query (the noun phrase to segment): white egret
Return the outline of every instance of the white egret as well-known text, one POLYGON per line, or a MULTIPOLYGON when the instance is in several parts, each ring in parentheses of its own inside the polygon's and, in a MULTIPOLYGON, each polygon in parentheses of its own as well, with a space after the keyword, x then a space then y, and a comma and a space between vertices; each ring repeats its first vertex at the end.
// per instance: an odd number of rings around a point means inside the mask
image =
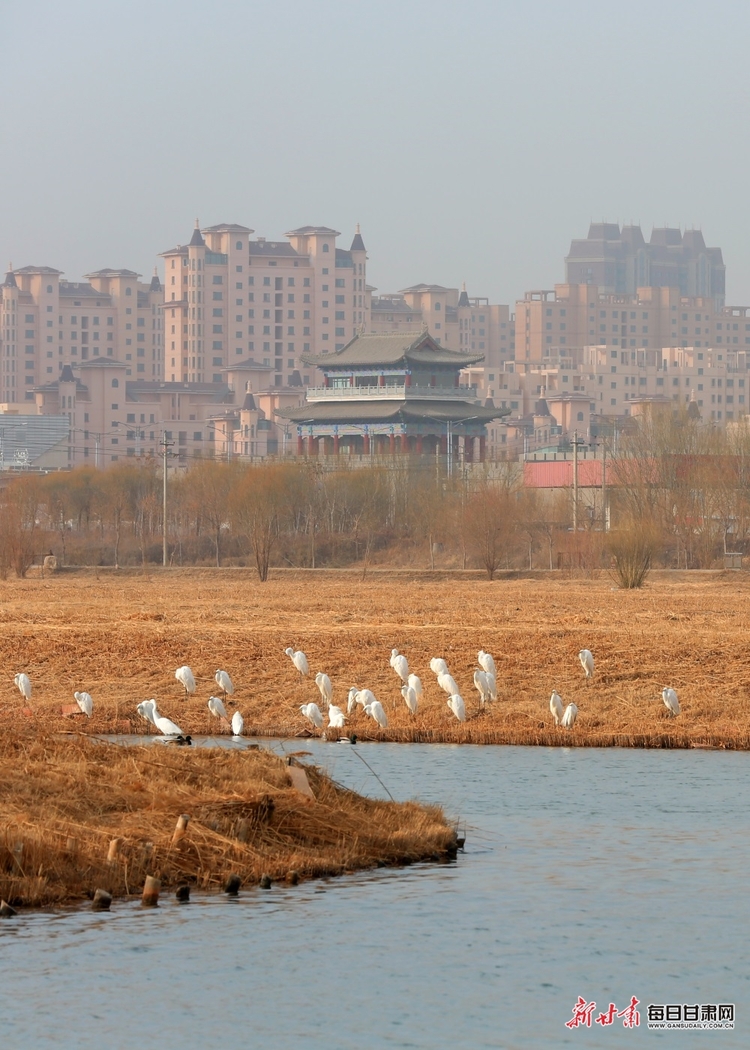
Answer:
POLYGON ((305 653, 300 650, 296 652, 293 648, 289 647, 285 649, 285 653, 291 660, 295 667, 299 672, 302 677, 309 673, 309 665, 305 653))
POLYGON ((579 659, 584 670, 587 679, 593 677, 594 671, 594 659, 592 654, 588 649, 584 649, 579 652, 579 659))
POLYGON ((244 721, 243 717, 239 711, 235 711, 231 720, 231 724, 233 736, 238 737, 242 736, 244 725, 244 721))
POLYGON ((348 694, 347 707, 347 715, 351 715, 357 703, 357 697, 358 691, 357 687, 351 687, 348 694))
POLYGON ((378 702, 375 697, 374 693, 368 689, 364 689, 357 692, 355 699, 356 703, 360 704, 365 709, 368 704, 373 704, 378 702))
POLYGON ((196 682, 190 666, 184 665, 175 670, 175 678, 184 686, 186 697, 190 694, 196 692, 196 682))
POLYGON ((323 729, 323 717, 317 704, 313 703, 308 703, 300 706, 300 710, 304 717, 315 727, 319 729, 323 729))
POLYGON ((408 684, 401 687, 401 693, 405 701, 407 707, 412 715, 416 715, 418 708, 418 699, 417 694, 414 688, 408 684))
POLYGON ((442 673, 448 673, 448 669, 446 661, 441 658, 433 657, 430 661, 430 668, 436 676, 442 673))
POLYGON ((409 671, 407 658, 396 649, 393 648, 390 661, 392 667, 396 673, 401 679, 404 684, 408 684, 409 671))
POLYGON ((578 706, 574 703, 570 703, 566 707, 562 717, 561 723, 564 728, 572 729, 576 720, 578 712, 578 706))
POLYGON ((345 725, 345 718, 343 710, 335 705, 329 704, 328 710, 329 726, 335 728, 343 728, 345 725))
POLYGON ((477 655, 477 659, 482 669, 486 672, 496 676, 496 666, 493 657, 488 653, 482 650, 480 650, 477 655))
POLYGON ((152 698, 150 702, 152 710, 154 726, 165 736, 175 736, 184 737, 185 735, 179 726, 167 717, 161 715, 158 711, 156 701, 152 698))
POLYGON ((466 713, 464 700, 460 694, 456 693, 451 695, 447 701, 447 705, 451 711, 459 721, 464 722, 466 721, 466 713))
POLYGON ((224 670, 217 670, 214 677, 216 683, 223 692, 224 694, 224 699, 226 700, 227 695, 234 695, 234 687, 230 675, 224 670))
POLYGON ((220 698, 211 696, 209 699, 207 705, 210 712, 216 717, 228 720, 227 712, 223 702, 220 698))
POLYGON ((418 703, 422 702, 424 695, 423 686, 420 678, 415 674, 409 674, 408 680, 408 684, 414 691, 416 695, 418 703))
POLYGON ((447 672, 441 672, 437 677, 437 683, 449 696, 459 694, 459 688, 453 677, 447 672))
POLYGON ((80 709, 87 717, 91 717, 93 710, 93 699, 88 692, 82 691, 84 692, 74 692, 74 697, 80 709))
POLYGON ((476 669, 473 676, 474 684, 480 695, 480 705, 483 706, 491 699, 490 686, 487 671, 476 669))
POLYGON ((553 690, 550 700, 549 707, 554 719, 556 726, 560 725, 564 712, 564 708, 562 700, 556 690, 553 690))
POLYGON ((330 705, 333 693, 332 684, 329 676, 321 672, 318 672, 315 677, 315 682, 321 694, 322 700, 330 705))
POLYGON ((667 687, 662 692, 662 698, 671 718, 680 714, 680 707, 676 691, 672 687, 667 687))
POLYGON ((153 710, 154 702, 151 700, 147 700, 137 704, 137 713, 155 725, 155 720, 153 710))
POLYGON ((388 723, 387 715, 380 702, 373 699, 372 702, 365 705, 364 710, 366 714, 374 719, 381 728, 387 727, 388 723))
POLYGON ((15 675, 14 680, 15 684, 18 688, 24 699, 29 700, 31 699, 32 691, 32 685, 29 676, 23 672, 15 675))
POLYGON ((490 694, 490 701, 497 701, 497 686, 495 673, 485 672, 486 673, 490 694))

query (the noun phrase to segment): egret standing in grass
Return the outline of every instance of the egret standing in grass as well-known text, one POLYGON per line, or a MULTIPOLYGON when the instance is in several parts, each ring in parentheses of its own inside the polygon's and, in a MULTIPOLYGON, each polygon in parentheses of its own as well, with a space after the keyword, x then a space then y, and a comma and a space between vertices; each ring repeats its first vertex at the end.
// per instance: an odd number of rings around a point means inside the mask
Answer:
POLYGON ((415 692, 418 704, 422 702, 424 694, 421 679, 415 674, 410 673, 408 679, 408 684, 415 692))
POLYGON ((364 710, 366 714, 374 719, 381 728, 386 728, 388 724, 387 716, 381 703, 373 698, 372 702, 365 705, 364 710))
POLYGON ((224 694, 224 700, 226 701, 228 695, 234 695, 234 687, 230 675, 224 670, 217 670, 215 673, 215 681, 224 694))
POLYGON ((171 720, 166 717, 161 715, 158 711, 156 700, 153 697, 149 702, 151 707, 154 725, 163 735, 171 737, 184 737, 188 742, 191 738, 185 735, 179 726, 171 720))
POLYGON ((345 724, 345 717, 342 709, 332 704, 329 704, 328 709, 329 727, 336 728, 344 728, 345 724))
POLYGON ((216 717, 228 720, 228 717, 226 709, 221 699, 213 696, 209 698, 207 705, 210 712, 216 717))
POLYGON ((680 714, 680 707, 676 691, 672 687, 667 687, 662 692, 662 698, 671 718, 680 714))
POLYGON ((553 690, 550 700, 549 707, 554 719, 556 727, 561 724, 564 712, 564 708, 562 700, 556 690, 553 690))
POLYGON ((15 675, 14 680, 15 684, 23 697, 27 701, 31 699, 32 691, 32 685, 29 676, 25 673, 19 673, 15 675))
POLYGON ((407 658, 396 649, 392 649, 390 663, 393 669, 400 678, 404 684, 408 684, 409 672, 407 658))
POLYGON ((594 673, 594 659, 592 653, 587 649, 583 649, 579 652, 578 656, 585 673, 585 677, 588 679, 592 678, 594 673))
POLYGON ((93 710, 93 700, 91 696, 88 692, 82 691, 84 692, 74 692, 74 697, 79 708, 87 717, 91 717, 93 710))
POLYGON ((303 715, 314 727, 322 730, 323 726, 323 717, 317 704, 313 703, 308 703, 300 706, 300 710, 303 715))
POLYGON ((137 711, 140 716, 148 720, 151 724, 155 725, 155 722, 153 710, 153 701, 147 700, 137 704, 137 711))
POLYGON ((486 671, 477 669, 474 672, 473 678, 475 687, 479 693, 480 697, 480 706, 483 707, 491 698, 491 693, 489 677, 486 671))
POLYGON ((321 694, 321 696, 324 702, 330 705, 333 693, 332 684, 329 676, 321 672, 318 672, 315 677, 315 682, 321 694))
POLYGON ((357 697, 358 691, 357 687, 351 687, 348 694, 347 707, 347 715, 351 715, 357 704, 357 697))
POLYGON ((578 706, 574 703, 570 703, 565 709, 562 717, 561 724, 565 729, 572 729, 576 720, 578 712, 578 706))
POLYGON ((175 670, 175 677, 183 686, 185 690, 185 696, 187 700, 188 695, 196 692, 196 682, 190 666, 184 665, 175 670))
POLYGON ((412 715, 416 716, 418 708, 418 699, 416 691, 412 686, 407 684, 402 686, 401 693, 405 701, 407 708, 412 715))
POLYGON ((433 657, 430 661, 430 668, 436 676, 442 673, 448 673, 448 667, 446 661, 442 658, 433 657))
POLYGON ((479 664, 484 671, 493 675, 496 676, 496 666, 493 657, 488 653, 482 650, 480 650, 477 655, 477 659, 479 664))
POLYGON ((285 653, 291 660, 301 677, 306 676, 309 672, 309 666, 307 658, 304 652, 300 650, 296 651, 291 647, 285 648, 285 653))
POLYGON ((437 677, 437 684, 450 696, 459 694, 459 689, 453 677, 447 672, 441 672, 437 677))
POLYGON ((464 722, 466 721, 466 713, 464 700, 460 694, 456 693, 451 695, 447 701, 447 705, 451 711, 459 721, 464 722))
POLYGON ((244 721, 243 717, 239 711, 235 711, 232 718, 231 724, 232 732, 234 737, 241 737, 244 729, 244 721))

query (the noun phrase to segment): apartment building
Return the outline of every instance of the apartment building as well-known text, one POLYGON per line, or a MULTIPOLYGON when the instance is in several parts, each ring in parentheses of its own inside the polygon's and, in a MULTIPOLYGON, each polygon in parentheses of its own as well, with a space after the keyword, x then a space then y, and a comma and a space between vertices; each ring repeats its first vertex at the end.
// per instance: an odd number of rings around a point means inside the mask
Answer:
POLYGON ((17 270, 9 270, 0 291, 0 403, 34 402, 36 386, 58 379, 66 365, 75 367, 88 360, 100 357, 123 361, 127 378, 142 382, 161 378, 163 367, 162 321, 161 317, 162 287, 156 274, 148 284, 140 281, 138 273, 128 270, 105 269, 86 275, 86 282, 70 282, 62 279, 62 272, 47 266, 27 266, 17 270))
MULTIPOLYGON (((198 222, 189 242, 161 254, 164 262, 165 379, 171 382, 222 383, 222 370, 247 359, 271 369, 271 385, 284 388, 301 369, 301 354, 335 352, 369 323, 366 283, 366 249, 358 227, 348 251, 335 246, 340 232, 326 227, 307 226, 287 232, 285 242, 251 239, 253 230, 237 224, 223 224, 200 229, 198 222)), ((301 379, 306 384, 316 381, 308 369, 301 379)))
POLYGON ((573 240, 565 263, 566 283, 591 285, 608 295, 634 295, 642 287, 675 287, 683 297, 713 299, 717 307, 724 305, 725 287, 725 269, 721 249, 707 247, 701 231, 670 228, 654 228, 647 244, 639 226, 603 222, 590 224, 587 239, 573 240))
POLYGON ((516 304, 515 359, 520 362, 540 364, 555 349, 574 351, 588 345, 604 345, 625 349, 652 349, 671 346, 704 348, 713 347, 750 347, 750 307, 717 306, 712 298, 684 297, 676 287, 641 287, 634 296, 609 295, 592 286, 578 284, 573 285, 556 285, 554 290, 530 291, 516 304))

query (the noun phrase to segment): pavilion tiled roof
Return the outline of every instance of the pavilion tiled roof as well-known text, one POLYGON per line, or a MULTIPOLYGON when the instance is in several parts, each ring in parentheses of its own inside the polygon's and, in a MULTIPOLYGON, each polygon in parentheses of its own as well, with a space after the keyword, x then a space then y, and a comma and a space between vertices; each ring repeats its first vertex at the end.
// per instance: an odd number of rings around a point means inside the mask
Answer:
POLYGON ((484 359, 484 354, 470 354, 460 353, 440 346, 426 330, 419 333, 374 333, 357 335, 339 351, 332 354, 302 354, 301 358, 304 363, 319 367, 324 370, 362 366, 375 366, 390 367, 402 362, 438 366, 443 365, 454 366, 459 369, 478 363, 484 359))
POLYGON ((307 403, 297 408, 278 410, 276 414, 292 422, 300 424, 311 424, 417 422, 433 421, 458 423, 472 421, 484 423, 509 415, 510 409, 490 408, 470 401, 431 399, 419 399, 407 400, 384 400, 362 401, 354 399, 339 402, 331 401, 307 403))

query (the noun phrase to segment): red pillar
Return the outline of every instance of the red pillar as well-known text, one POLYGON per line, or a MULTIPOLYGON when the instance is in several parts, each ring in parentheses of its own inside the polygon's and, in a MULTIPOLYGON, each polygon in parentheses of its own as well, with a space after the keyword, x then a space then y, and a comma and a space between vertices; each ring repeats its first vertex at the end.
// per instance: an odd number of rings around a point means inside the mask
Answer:
POLYGON ((486 436, 480 436, 479 441, 479 461, 484 463, 486 454, 486 436))
POLYGON ((423 455, 423 438, 421 434, 416 437, 416 451, 417 455, 423 455))
POLYGON ((402 454, 408 454, 409 450, 409 439, 406 434, 402 434, 400 438, 400 450, 402 454))
POLYGON ((474 437, 464 436, 464 459, 467 464, 473 461, 474 437))
POLYGON ((363 455, 370 455, 370 437, 368 433, 363 434, 363 455))
POLYGON ((300 458, 304 456, 304 439, 302 435, 298 435, 297 440, 297 454, 300 458))
POLYGON ((313 457, 317 455, 317 440, 314 436, 310 435, 308 438, 308 456, 313 457))
POLYGON ((390 433, 389 440, 389 453, 394 456, 395 453, 396 441, 394 433, 390 433))
POLYGON ((339 435, 335 434, 333 438, 333 452, 334 456, 339 456, 339 435))

